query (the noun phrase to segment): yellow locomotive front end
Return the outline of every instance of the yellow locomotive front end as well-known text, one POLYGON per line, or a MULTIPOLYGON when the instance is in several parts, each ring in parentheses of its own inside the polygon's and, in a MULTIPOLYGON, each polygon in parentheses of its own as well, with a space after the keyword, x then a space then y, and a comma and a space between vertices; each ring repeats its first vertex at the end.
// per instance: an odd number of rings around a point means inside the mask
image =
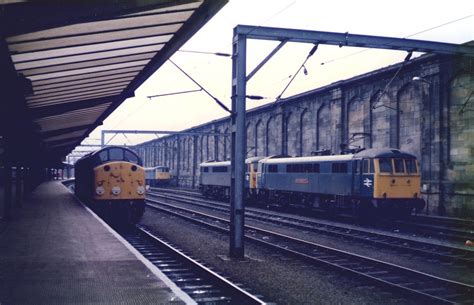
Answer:
POLYGON ((113 161, 98 166, 94 168, 94 200, 96 207, 101 215, 105 216, 105 218, 120 224, 137 223, 144 213, 145 197, 146 188, 145 187, 145 172, 144 168, 136 164, 125 161, 113 161))
POLYGON ((421 196, 421 178, 418 161, 414 158, 392 157, 374 158, 375 171, 374 174, 374 190, 373 197, 379 204, 392 206, 409 212, 414 208, 418 211, 424 208, 425 203, 421 196))
POLYGON ((163 184, 167 184, 171 178, 170 172, 168 171, 157 171, 155 177, 158 182, 163 184))
POLYGON ((100 165, 94 168, 95 193, 93 198, 96 200, 145 200, 145 173, 144 168, 132 163, 124 161, 116 161, 100 165))

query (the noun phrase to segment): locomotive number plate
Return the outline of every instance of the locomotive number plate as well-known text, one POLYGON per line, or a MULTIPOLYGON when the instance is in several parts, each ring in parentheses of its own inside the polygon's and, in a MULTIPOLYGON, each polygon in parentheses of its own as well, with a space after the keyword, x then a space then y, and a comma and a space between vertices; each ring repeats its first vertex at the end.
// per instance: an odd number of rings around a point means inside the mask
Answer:
POLYGON ((296 180, 295 178, 295 183, 298 184, 309 184, 309 180, 306 178, 297 178, 296 180))

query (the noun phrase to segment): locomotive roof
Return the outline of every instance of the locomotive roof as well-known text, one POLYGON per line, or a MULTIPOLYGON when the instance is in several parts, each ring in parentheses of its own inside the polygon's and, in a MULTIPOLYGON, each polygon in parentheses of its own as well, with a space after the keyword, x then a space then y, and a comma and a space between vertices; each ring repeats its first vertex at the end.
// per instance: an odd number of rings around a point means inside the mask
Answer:
MULTIPOLYGON (((230 166, 231 162, 230 164, 231 161, 227 160, 228 161, 206 161, 200 164, 200 166, 206 166, 210 167, 219 166, 230 166)), ((248 164, 265 158, 267 157, 261 156, 255 156, 257 157, 252 157, 245 159, 245 163, 248 164)))
POLYGON ((279 158, 275 159, 270 157, 261 160, 258 162, 269 164, 293 163, 319 162, 330 161, 347 161, 352 160, 352 159, 354 155, 350 154, 346 155, 340 155, 318 156, 295 157, 282 158, 279 158))
POLYGON ((227 166, 230 166, 231 164, 231 162, 229 161, 207 161, 200 164, 201 167, 205 166, 208 167, 227 166))
POLYGON ((98 150, 91 153, 90 152, 91 157, 93 155, 95 155, 103 151, 113 149, 119 149, 126 150, 131 152, 135 155, 137 155, 137 154, 134 150, 121 146, 108 146, 98 150))
POLYGON ((108 150, 115 148, 116 148, 128 151, 130 152, 137 157, 138 160, 139 158, 136 152, 131 149, 121 146, 108 146, 103 148, 87 154, 83 156, 78 160, 77 159, 76 164, 80 163, 85 160, 98 154, 103 151, 108 150))
POLYGON ((261 160, 262 159, 267 158, 264 156, 254 156, 256 157, 251 157, 246 159, 245 162, 247 164, 257 161, 261 160))
POLYGON ((367 149, 354 154, 337 155, 315 156, 296 157, 278 158, 267 157, 259 162, 270 164, 293 163, 319 162, 330 161, 348 161, 353 159, 366 158, 381 158, 385 157, 394 158, 417 159, 415 158, 417 157, 407 152, 401 151, 395 148, 376 148, 372 149, 367 149))
POLYGON ((168 166, 164 166, 158 165, 159 166, 149 167, 145 168, 146 171, 151 170, 162 168, 168 168, 168 166))
POLYGON ((357 158, 375 158, 386 157, 397 158, 395 157, 404 158, 415 158, 416 160, 416 156, 407 152, 402 151, 396 148, 373 148, 371 149, 367 149, 359 152, 354 155, 357 158))

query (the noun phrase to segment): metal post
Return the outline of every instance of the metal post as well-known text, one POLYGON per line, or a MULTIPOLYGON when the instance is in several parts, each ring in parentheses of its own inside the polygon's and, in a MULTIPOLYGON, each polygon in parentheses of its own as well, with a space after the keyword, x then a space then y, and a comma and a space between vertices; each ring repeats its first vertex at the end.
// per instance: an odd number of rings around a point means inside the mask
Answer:
POLYGON ((236 28, 234 28, 233 45, 232 98, 231 133, 232 137, 231 174, 231 194, 230 203, 231 207, 230 246, 230 257, 241 259, 244 257, 244 168, 246 145, 245 110, 246 110, 245 98, 246 94, 246 35, 242 34, 237 34, 236 28))
POLYGON ((105 143, 105 133, 106 133, 103 129, 101 132, 101 147, 104 147, 105 143))

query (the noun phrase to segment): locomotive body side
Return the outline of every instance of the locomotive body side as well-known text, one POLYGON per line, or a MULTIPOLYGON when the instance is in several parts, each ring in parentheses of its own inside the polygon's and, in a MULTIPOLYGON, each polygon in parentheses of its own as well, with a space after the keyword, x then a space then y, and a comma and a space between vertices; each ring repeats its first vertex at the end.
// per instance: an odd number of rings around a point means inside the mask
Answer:
POLYGON ((206 196, 211 196, 223 198, 230 196, 230 161, 224 161, 220 162, 205 162, 200 164, 200 189, 202 193, 206 196))

